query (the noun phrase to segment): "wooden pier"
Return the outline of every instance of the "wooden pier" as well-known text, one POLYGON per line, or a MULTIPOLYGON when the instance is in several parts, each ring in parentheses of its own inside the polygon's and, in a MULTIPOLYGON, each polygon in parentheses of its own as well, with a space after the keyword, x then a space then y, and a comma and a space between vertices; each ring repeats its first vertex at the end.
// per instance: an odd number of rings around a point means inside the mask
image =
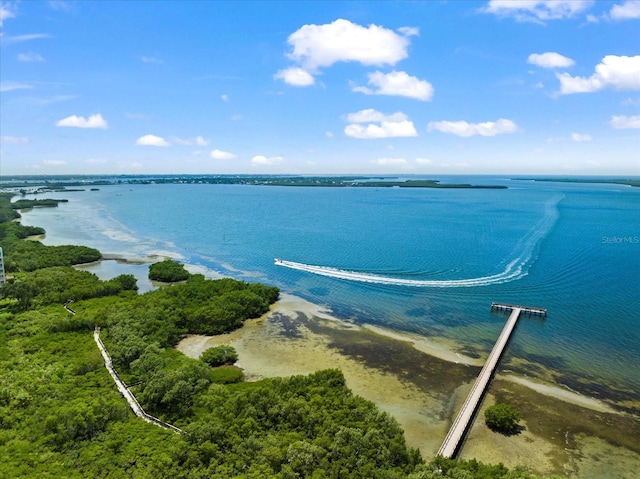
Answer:
POLYGON ((511 311, 510 315, 487 360, 448 433, 437 454, 451 459, 456 455, 471 424, 500 358, 514 330, 521 313, 546 317, 546 309, 520 306, 497 303, 492 303, 491 310, 511 311))
POLYGON ((543 308, 531 307, 528 306, 514 305, 492 302, 491 307, 492 310, 507 311, 511 311, 515 308, 520 309, 522 313, 530 315, 534 315, 539 316, 546 317, 547 313, 547 310, 543 308))

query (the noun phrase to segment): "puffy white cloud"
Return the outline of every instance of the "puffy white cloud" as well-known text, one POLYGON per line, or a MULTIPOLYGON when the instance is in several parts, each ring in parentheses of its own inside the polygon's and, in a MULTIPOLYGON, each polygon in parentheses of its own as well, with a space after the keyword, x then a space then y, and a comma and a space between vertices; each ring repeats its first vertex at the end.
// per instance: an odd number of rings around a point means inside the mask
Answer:
POLYGON ((417 136, 417 132, 412 121, 405 121, 397 122, 388 122, 384 121, 379 124, 369 124, 365 126, 358 124, 350 124, 345 127, 344 132, 347 136, 358 139, 375 139, 401 137, 413 137, 417 136))
POLYGON ((571 136, 572 141, 577 142, 588 142, 592 141, 592 137, 588 134, 584 134, 572 133, 571 136))
POLYGON ((229 96, 227 94, 223 94, 222 93, 221 98, 224 102, 228 102, 229 100, 229 96))
POLYGON ((63 160, 43 160, 43 162, 42 163, 48 166, 61 166, 67 164, 67 162, 63 160))
POLYGON ((374 88, 358 86, 352 88, 353 91, 373 95, 403 96, 420 100, 427 101, 431 100, 434 90, 432 85, 427 80, 421 80, 402 71, 393 71, 387 74, 378 71, 368 74, 368 84, 374 88))
POLYGON ((207 146, 209 143, 209 141, 204 139, 201 135, 194 138, 184 139, 173 137, 170 139, 175 143, 182 146, 207 146))
POLYGON ((313 85, 315 81, 314 77, 302 68, 296 67, 293 67, 281 70, 274 75, 274 79, 280 79, 289 85, 301 87, 313 85))
POLYGON ((619 90, 640 90, 640 55, 631 57, 627 56, 621 56, 609 55, 604 57, 600 64, 595 67, 595 72, 589 78, 581 77, 574 77, 567 73, 555 74, 560 82, 560 94, 584 93, 593 92, 609 87, 619 90))
POLYGON ((612 116, 610 123, 611 127, 617 129, 640 129, 640 115, 636 116, 628 116, 622 115, 620 116, 612 116))
POLYGON ((30 84, 11 81, 0 82, 0 92, 5 92, 22 89, 30 89, 34 87, 30 84))
POLYGON ((30 52, 28 53, 22 53, 17 55, 17 57, 18 61, 25 62, 43 62, 44 58, 40 55, 36 53, 30 52))
POLYGON ((575 61, 558 53, 554 52, 547 52, 540 54, 533 54, 529 55, 527 62, 530 64, 536 65, 545 68, 564 68, 569 67, 575 64, 575 61))
MULTIPOLYGON (((307 70, 312 72, 321 67, 328 67, 337 62, 347 62, 352 61, 367 65, 393 65, 408 56, 407 49, 409 42, 406 36, 380 26, 372 24, 367 27, 356 24, 344 19, 339 19, 329 24, 318 25, 312 24, 304 25, 288 37, 288 42, 294 49, 287 56, 307 70)), ((413 35, 416 30, 408 30, 403 30, 413 35)))
POLYGON ((635 19, 640 18, 640 1, 636 0, 628 0, 623 3, 614 5, 609 13, 610 17, 613 19, 618 20, 635 19))
POLYGON ((374 109, 368 109, 348 114, 346 118, 351 124, 347 125, 344 130, 345 135, 353 138, 362 139, 372 139, 402 137, 413 137, 418 135, 413 123, 403 112, 397 112, 390 115, 386 115, 374 109), (359 123, 370 123, 367 125, 362 125, 359 123))
POLYGON ((61 127, 71 127, 93 129, 107 129, 108 127, 107 123, 104 119, 101 114, 89 115, 89 119, 81 116, 73 115, 60 120, 56 124, 56 126, 61 127))
POLYGON ((218 160, 228 160, 236 158, 236 155, 230 152, 225 151, 217 149, 215 149, 211 151, 209 156, 213 159, 218 160))
POLYGON ((372 161, 374 162, 372 163, 383 166, 402 166, 407 165, 407 160, 404 158, 380 158, 372 161))
POLYGON ((163 138, 152 134, 148 134, 141 137, 136 140, 136 145, 141 146, 167 147, 171 144, 163 138))
POLYGON ((378 122, 386 121, 389 122, 400 122, 408 119, 407 115, 401 112, 397 112, 390 115, 386 115, 374 109, 366 109, 353 113, 349 113, 346 118, 348 122, 355 123, 378 122))
POLYGON ((261 155, 255 155, 251 160, 252 165, 277 165, 283 161, 283 157, 279 156, 272 157, 268 157, 261 155))
POLYGON ((2 136, 1 138, 0 136, 0 143, 7 144, 24 144, 29 143, 29 138, 27 137, 2 136))
POLYGON ((504 16, 512 17, 519 21, 542 21, 569 18, 588 9, 595 2, 591 0, 490 0, 488 4, 483 10, 484 12, 504 16))
POLYGON ((436 130, 445 133, 452 134, 463 137, 468 137, 477 135, 489 137, 501 134, 507 134, 516 132, 518 128, 515 122, 507 119, 500 119, 495 122, 490 121, 479 123, 469 123, 465 121, 444 121, 430 122, 428 125, 428 131, 436 130))

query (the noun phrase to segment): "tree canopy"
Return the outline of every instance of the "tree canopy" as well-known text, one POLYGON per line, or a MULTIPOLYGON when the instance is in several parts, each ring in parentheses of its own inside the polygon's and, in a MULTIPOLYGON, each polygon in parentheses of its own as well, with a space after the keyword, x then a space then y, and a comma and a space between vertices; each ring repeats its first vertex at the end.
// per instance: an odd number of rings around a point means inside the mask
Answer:
POLYGON ((514 433, 518 428, 518 423, 522 417, 521 413, 508 404, 498 403, 487 408, 484 413, 487 426, 492 430, 504 433, 514 433))
POLYGON ((149 269, 149 277, 151 280, 170 283, 173 282, 183 281, 189 278, 190 274, 184 267, 184 265, 170 259, 168 259, 161 262, 153 263, 149 269))

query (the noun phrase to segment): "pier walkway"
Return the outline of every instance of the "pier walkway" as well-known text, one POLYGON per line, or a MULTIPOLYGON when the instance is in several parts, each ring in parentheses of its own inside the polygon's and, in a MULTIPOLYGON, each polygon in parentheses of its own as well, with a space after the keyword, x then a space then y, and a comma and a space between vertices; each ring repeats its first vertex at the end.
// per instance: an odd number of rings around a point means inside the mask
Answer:
POLYGON ((440 448, 437 454, 449 458, 454 457, 457 452, 474 417, 475 413, 484 394, 499 360, 509 340, 521 313, 546 316, 546 309, 510 305, 492 302, 491 309, 495 310, 512 311, 488 358, 470 392, 440 448))
POLYGON ((135 415, 150 423, 154 424, 165 429, 171 430, 177 433, 182 433, 181 429, 178 428, 146 413, 138 402, 133 394, 119 376, 113 365, 112 361, 100 337, 100 327, 96 326, 94 332, 94 339, 103 357, 106 368, 112 377, 121 395, 126 399, 135 415))

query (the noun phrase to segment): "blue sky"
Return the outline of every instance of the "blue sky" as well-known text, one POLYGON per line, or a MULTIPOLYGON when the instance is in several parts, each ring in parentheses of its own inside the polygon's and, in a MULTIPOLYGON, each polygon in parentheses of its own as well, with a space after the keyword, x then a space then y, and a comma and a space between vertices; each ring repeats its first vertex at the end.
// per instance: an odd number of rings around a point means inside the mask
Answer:
POLYGON ((420 174, 477 174, 640 175, 640 1, 547 0, 310 2, 300 1, 39 1, 2 1, 0 8, 0 174, 157 174, 161 173, 420 174))

